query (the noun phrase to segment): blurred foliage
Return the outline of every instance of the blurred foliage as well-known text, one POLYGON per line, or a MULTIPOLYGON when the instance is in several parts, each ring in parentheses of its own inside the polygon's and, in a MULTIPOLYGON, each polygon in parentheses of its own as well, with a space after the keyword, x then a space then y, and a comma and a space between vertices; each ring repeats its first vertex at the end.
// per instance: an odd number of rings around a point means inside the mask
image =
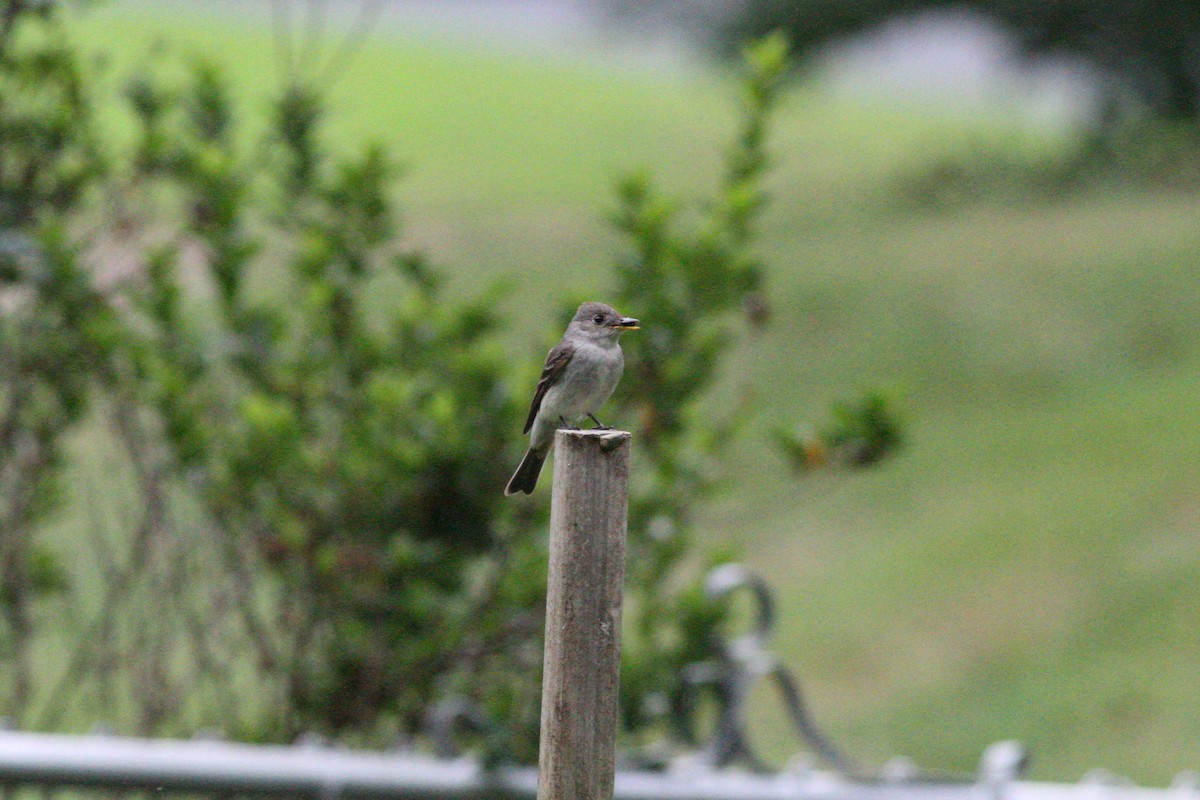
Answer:
POLYGON ((1037 164, 1030 172, 1050 170, 1049 179, 1069 184, 1100 168, 1116 168, 1123 177, 1154 178, 1157 151, 1178 146, 1181 126, 1185 128, 1189 163, 1194 163, 1200 146, 1200 60, 1193 33, 1200 28, 1200 3, 1195 0, 1155 0, 1139 3, 1110 0, 867 0, 859 3, 840 0, 739 0, 724 4, 695 4, 673 0, 652 0, 648 3, 610 0, 608 4, 620 16, 640 19, 653 14, 661 23, 685 27, 716 51, 733 56, 742 42, 757 39, 773 31, 784 32, 799 56, 809 55, 831 41, 870 30, 895 17, 931 11, 978 12, 997 22, 1013 36, 1019 48, 1029 57, 1075 56, 1093 68, 1100 95, 1099 111, 1079 145, 1062 165, 1037 164), (1145 158, 1139 152, 1145 148, 1152 152, 1145 158))
POLYGON ((896 194, 903 202, 925 208, 946 209, 982 201, 1021 205, 1033 198, 1054 198, 1111 184, 1152 189, 1191 191, 1200 187, 1200 130, 1188 123, 1148 119, 1126 122, 1110 129, 1098 128, 1048 151, 1035 154, 1013 152, 1012 148, 976 143, 959 153, 948 154, 897 175, 892 183, 896 194))
POLYGON ((12 666, 9 703, 18 707, 28 700, 34 673, 30 650, 35 599, 64 589, 65 580, 53 554, 32 536, 35 524, 45 519, 63 493, 60 481, 65 433, 86 414, 97 365, 113 344, 113 321, 81 267, 78 249, 64 231, 62 219, 78 209, 83 194, 103 166, 94 144, 89 108, 83 93, 83 69, 76 55, 62 43, 62 32, 48 8, 10 1, 0 9, 0 532, 0 611, 4 625, 0 646, 12 666))
MULTIPOLYGON (((0 26, 0 181, 0 300, 5 306, 0 370, 0 478, 4 479, 3 599, 10 644, 26 665, 15 673, 10 711, 22 722, 30 697, 31 605, 37 593, 62 589, 68 580, 33 528, 54 505, 62 468, 61 435, 79 425, 90 405, 102 407, 134 473, 140 516, 131 542, 130 569, 148 565, 147 547, 166 554, 174 512, 193 514, 234 585, 229 598, 252 653, 221 652, 227 630, 206 631, 204 618, 187 618, 195 651, 210 659, 243 659, 261 686, 281 687, 265 718, 224 719, 238 735, 277 740, 308 731, 374 743, 417 733, 440 701, 465 702, 495 722, 478 726, 490 758, 536 758, 547 499, 506 501, 501 489, 524 444, 518 435, 529 388, 504 349, 498 286, 472 300, 451 297, 440 269, 400 243, 392 159, 376 145, 349 156, 326 149, 321 88, 294 77, 272 103, 266 133, 257 142, 248 134, 217 66, 194 58, 178 71, 160 64, 127 82, 123 97, 134 132, 128 145, 93 127, 88 111, 98 97, 58 29, 53 4, 8 4, 0 26), (91 187, 104 201, 85 203, 91 187)), ((721 455, 746 418, 748 402, 740 399, 714 419, 704 404, 738 335, 738 313, 754 328, 769 319, 762 265, 754 255, 755 223, 765 204, 765 132, 788 60, 785 40, 773 36, 746 51, 741 124, 714 194, 691 209, 659 193, 645 174, 622 181, 614 223, 629 241, 629 254, 616 266, 613 302, 648 321, 618 398, 615 418, 636 421, 638 463, 630 496, 629 645, 625 648, 622 709, 625 729, 639 739, 654 731, 683 665, 703 658, 723 611, 703 597, 690 531, 695 505, 716 487, 721 455)), ((153 691, 132 691, 143 733, 160 733, 187 704, 163 694, 189 690, 171 675, 170 638, 158 637, 153 691)), ((162 593, 186 593, 186 575, 164 571, 154 585, 162 593)), ((159 615, 188 603, 164 594, 140 614, 159 615)), ((113 570, 108 602, 119 602, 129 571, 113 570)), ((728 552, 698 557, 715 564, 728 552)))
POLYGON ((891 397, 886 393, 876 390, 852 401, 842 401, 835 404, 831 411, 831 419, 820 431, 803 430, 795 432, 780 427, 773 431, 776 445, 797 472, 828 468, 832 464, 851 467, 867 467, 892 454, 901 446, 903 438, 901 425, 891 397))
POLYGON ((139 306, 144 326, 134 354, 143 394, 157 411, 175 459, 221 536, 244 537, 287 593, 274 618, 261 620, 260 660, 286 675, 290 703, 279 722, 289 731, 315 727, 329 732, 368 729, 382 712, 393 714, 404 731, 416 728, 443 672, 454 665, 468 627, 477 623, 468 588, 472 565, 511 529, 501 494, 481 488, 503 483, 518 409, 504 379, 506 367, 494 336, 499 322, 491 299, 454 304, 443 299, 440 279, 419 254, 394 250, 396 212, 387 194, 395 169, 375 146, 352 158, 334 158, 320 147, 321 101, 303 86, 292 86, 277 103, 265 171, 241 154, 227 93, 214 67, 199 64, 178 93, 141 83, 130 88, 141 122, 136 177, 145 192, 162 182, 179 204, 182 223, 172 244, 151 254, 139 306), (214 301, 203 305, 183 291, 186 254, 199 245, 214 301), (246 190, 257 181, 273 208, 259 224, 272 226, 274 247, 253 226, 256 210, 246 190), (269 291, 254 293, 252 278, 267 260, 276 265, 269 291), (383 285, 398 301, 382 312, 375 298, 383 285))

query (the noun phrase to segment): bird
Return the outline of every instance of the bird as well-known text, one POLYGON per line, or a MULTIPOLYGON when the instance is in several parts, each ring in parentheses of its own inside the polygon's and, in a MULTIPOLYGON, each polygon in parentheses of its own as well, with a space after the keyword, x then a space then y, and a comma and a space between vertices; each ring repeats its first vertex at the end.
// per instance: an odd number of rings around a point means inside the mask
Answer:
POLYGON ((594 416, 614 390, 623 372, 624 358, 619 343, 620 333, 640 328, 639 320, 621 315, 611 306, 598 302, 586 302, 580 305, 560 341, 549 351, 534 394, 523 432, 531 435, 528 450, 506 486, 505 495, 510 496, 520 492, 531 494, 536 486, 543 464, 553 444, 555 433, 560 427, 573 428, 575 423, 588 418, 600 429, 609 429, 594 416))

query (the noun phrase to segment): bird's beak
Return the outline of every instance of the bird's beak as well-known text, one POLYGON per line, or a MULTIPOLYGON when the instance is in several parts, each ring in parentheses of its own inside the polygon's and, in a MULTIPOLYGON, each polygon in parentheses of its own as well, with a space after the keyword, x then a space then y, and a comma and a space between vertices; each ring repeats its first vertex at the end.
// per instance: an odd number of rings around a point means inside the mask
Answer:
POLYGON ((640 328, 638 320, 633 318, 623 318, 618 322, 614 323, 612 327, 622 330, 637 330, 640 328))

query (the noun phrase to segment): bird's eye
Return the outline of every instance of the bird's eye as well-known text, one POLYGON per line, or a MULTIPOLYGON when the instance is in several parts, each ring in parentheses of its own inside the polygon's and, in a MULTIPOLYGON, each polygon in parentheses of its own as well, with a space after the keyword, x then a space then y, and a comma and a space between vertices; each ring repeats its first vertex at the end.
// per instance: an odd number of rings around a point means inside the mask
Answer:
POLYGON ((604 321, 604 315, 598 314, 593 317, 593 322, 598 325, 602 324, 604 321))

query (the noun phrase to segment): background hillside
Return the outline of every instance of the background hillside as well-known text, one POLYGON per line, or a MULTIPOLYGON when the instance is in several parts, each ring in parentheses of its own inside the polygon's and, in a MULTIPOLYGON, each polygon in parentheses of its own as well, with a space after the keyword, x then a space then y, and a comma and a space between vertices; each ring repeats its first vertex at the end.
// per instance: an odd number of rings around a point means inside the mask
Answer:
MULTIPOLYGON (((773 200, 763 252, 773 313, 770 326, 741 347, 724 388, 754 392, 762 413, 730 459, 727 487, 704 513, 703 539, 735 545, 776 590, 781 609, 777 652, 803 681, 817 718, 846 749, 870 762, 903 753, 929 768, 970 769, 988 742, 1015 737, 1032 748, 1035 777, 1069 780, 1099 766, 1154 784, 1200 762, 1200 686, 1194 667, 1200 648, 1200 369, 1200 198, 1192 191, 1103 185, 1063 194, 1002 191, 945 203, 916 202, 937 166, 1054 151, 1056 143, 1016 129, 1005 117, 849 103, 801 85, 789 97, 773 131, 773 200), (897 388, 908 427, 905 451, 876 470, 851 477, 794 476, 768 443, 768 430, 812 423, 837 397, 866 384, 897 388)), ((392 25, 374 34, 333 86, 331 124, 340 140, 379 139, 402 158, 410 170, 399 189, 409 238, 447 268, 455 294, 475 295, 501 276, 515 288, 501 303, 523 327, 510 333, 515 354, 534 362, 543 355, 560 291, 586 295, 603 285, 618 245, 605 220, 617 174, 644 166, 684 194, 714 178, 691 170, 728 137, 733 83, 715 70, 670 68, 535 47, 483 48, 464 41, 413 36, 392 25)), ((113 75, 146 59, 157 39, 206 54, 225 67, 244 104, 259 102, 279 81, 269 24, 191 9, 107 3, 86 14, 77 35, 114 54, 113 75)), ((753 726, 765 751, 780 760, 795 750, 764 695, 753 726)), ((97 455, 81 441, 77 485, 97 485, 97 455)), ((85 516, 76 510, 59 525, 66 541, 85 516)))

